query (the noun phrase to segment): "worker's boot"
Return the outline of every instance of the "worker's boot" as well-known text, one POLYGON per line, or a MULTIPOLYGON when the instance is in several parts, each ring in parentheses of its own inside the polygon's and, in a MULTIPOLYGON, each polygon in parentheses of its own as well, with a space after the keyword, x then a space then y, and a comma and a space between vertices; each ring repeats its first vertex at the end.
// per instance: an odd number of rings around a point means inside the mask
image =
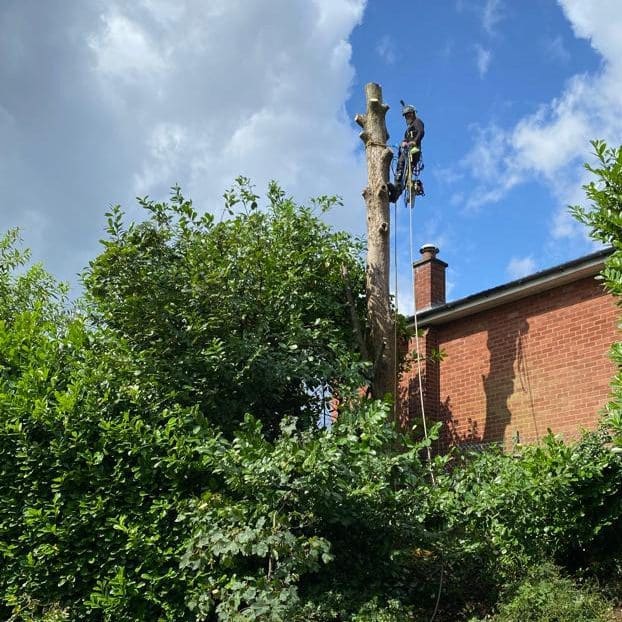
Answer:
POLYGON ((396 203, 402 193, 403 189, 401 182, 398 180, 396 180, 395 183, 388 183, 389 203, 396 203))

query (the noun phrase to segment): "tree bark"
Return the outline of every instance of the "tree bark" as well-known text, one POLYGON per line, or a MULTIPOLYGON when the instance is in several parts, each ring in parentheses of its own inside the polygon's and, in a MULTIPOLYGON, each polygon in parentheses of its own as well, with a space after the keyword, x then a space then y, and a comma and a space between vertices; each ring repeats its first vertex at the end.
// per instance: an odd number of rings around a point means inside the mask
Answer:
POLYGON ((356 114, 355 121, 363 128, 360 136, 365 144, 368 173, 368 184, 363 193, 367 208, 367 239, 368 245, 366 271, 366 288, 371 347, 373 360, 373 376, 371 386, 371 393, 374 398, 382 398, 388 394, 393 394, 395 385, 395 351, 389 289, 390 267, 390 230, 388 185, 390 164, 393 154, 386 144, 388 137, 385 119, 389 106, 382 102, 382 91, 380 85, 369 82, 365 87, 367 110, 365 114, 356 114))

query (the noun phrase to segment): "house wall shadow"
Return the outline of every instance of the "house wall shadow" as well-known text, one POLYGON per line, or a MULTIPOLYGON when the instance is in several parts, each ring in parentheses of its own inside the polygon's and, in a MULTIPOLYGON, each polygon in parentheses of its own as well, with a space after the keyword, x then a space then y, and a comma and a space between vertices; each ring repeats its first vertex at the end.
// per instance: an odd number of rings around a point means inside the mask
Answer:
POLYGON ((522 345, 524 336, 529 332, 529 326, 525 318, 519 318, 509 326, 506 322, 489 325, 487 339, 487 348, 489 352, 489 371, 487 375, 482 375, 482 380, 486 403, 484 427, 482 439, 483 444, 493 443, 503 443, 507 428, 512 419, 509 401, 515 390, 515 383, 516 369, 520 369, 524 363, 522 345))
MULTIPOLYGON (((533 419, 536 439, 538 434, 534 411, 534 401, 525 349, 529 327, 527 320, 522 316, 510 317, 505 316, 502 321, 491 321, 479 327, 479 331, 485 334, 485 342, 476 350, 481 358, 477 365, 480 376, 473 374, 469 389, 472 400, 478 394, 479 407, 464 408, 464 393, 454 397, 450 392, 441 397, 441 376, 444 363, 433 360, 423 360, 421 368, 421 383, 423 390, 423 403, 429 429, 436 422, 442 423, 439 438, 433 445, 435 451, 444 452, 452 445, 477 450, 492 445, 511 446, 516 439, 507 439, 508 427, 514 423, 525 428, 524 417, 529 413, 533 419), (515 418, 520 414, 520 421, 515 418)), ((417 365, 412 364, 401 379, 399 388, 400 420, 404 429, 415 425, 415 436, 422 435, 422 408, 417 365)), ((430 332, 424 345, 427 351, 438 346, 436 333, 430 332)))

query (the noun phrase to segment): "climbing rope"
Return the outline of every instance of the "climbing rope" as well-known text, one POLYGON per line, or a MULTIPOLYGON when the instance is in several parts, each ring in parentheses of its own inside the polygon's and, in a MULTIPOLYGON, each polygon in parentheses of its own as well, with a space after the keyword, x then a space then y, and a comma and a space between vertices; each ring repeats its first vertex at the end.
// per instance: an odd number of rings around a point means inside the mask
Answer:
MULTIPOLYGON (((409 241, 411 281, 413 296, 413 312, 415 331, 416 354, 418 383, 424 438, 428 442, 427 418, 426 418, 423 394, 422 369, 419 336, 414 268, 414 255, 413 248, 414 230, 413 223, 416 194, 412 177, 411 160, 409 155, 406 180, 408 189, 408 203, 405 194, 404 199, 405 203, 409 209, 409 241)), ((432 482, 435 483, 432 467, 432 461, 430 444, 426 442, 426 454, 432 482)), ((422 168, 418 164, 415 170, 417 175, 422 168)))
MULTIPOLYGON (((413 313, 415 332, 418 384, 423 427, 424 437, 427 442, 428 440, 427 424, 423 394, 423 390, 421 357, 419 341, 419 332, 417 314, 417 308, 414 265, 414 252, 413 248, 414 232, 413 219, 414 221, 414 208, 416 200, 416 192, 412 177, 410 157, 408 159, 408 172, 407 179, 409 194, 408 192, 409 222, 409 241, 411 284, 413 295, 413 313)), ((442 550, 440 551, 441 563, 439 577, 439 582, 434 610, 429 622, 434 622, 438 612, 443 586, 445 567, 445 559, 442 550)), ((432 464, 431 450, 429 442, 426 445, 426 455, 432 484, 436 485, 432 464)), ((422 161, 419 161, 414 171, 415 176, 418 176, 423 168, 422 161)), ((406 195, 404 199, 406 204, 406 195)))
POLYGON ((398 378, 398 358, 397 354, 398 342, 398 271, 397 234, 397 203, 394 203, 394 216, 393 220, 394 238, 394 288, 395 292, 394 297, 394 372, 394 389, 393 410, 394 420, 397 430, 398 420, 398 411, 397 407, 398 401, 398 391, 399 387, 398 378))
MULTIPOLYGON (((417 178, 423 168, 423 161, 419 161, 413 171, 411 164, 410 153, 408 157, 407 182, 408 195, 404 194, 404 204, 409 210, 409 244, 411 283, 413 295, 413 315, 414 321, 418 380, 420 404, 422 417, 424 438, 429 441, 423 394, 422 370, 419 337, 414 269, 414 252, 413 248, 414 232, 414 210, 417 192, 419 188, 413 181, 413 174, 417 178)), ((393 259, 395 300, 394 305, 394 329, 395 363, 394 376, 395 380, 394 405, 394 418, 397 426, 398 375, 397 370, 398 318, 399 307, 398 302, 398 264, 397 241, 397 200, 394 204, 394 255, 393 259)), ((438 613, 443 587, 445 568, 445 560, 442 550, 440 556, 440 564, 439 581, 434 610, 429 622, 434 622, 438 613)), ((430 444, 426 441, 426 455, 432 484, 436 485, 432 464, 432 460, 430 444)))

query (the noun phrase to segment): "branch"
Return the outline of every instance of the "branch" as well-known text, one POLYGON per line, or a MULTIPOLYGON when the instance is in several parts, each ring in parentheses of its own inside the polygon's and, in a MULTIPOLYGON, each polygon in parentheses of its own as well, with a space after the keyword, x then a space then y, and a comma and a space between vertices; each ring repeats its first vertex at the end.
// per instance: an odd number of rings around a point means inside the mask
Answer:
POLYGON ((369 360, 369 356, 366 344, 361 327, 354 300, 349 280, 349 273, 346 265, 343 265, 341 270, 346 292, 347 303, 349 307, 353 331, 357 341, 361 355, 364 360, 369 360))

